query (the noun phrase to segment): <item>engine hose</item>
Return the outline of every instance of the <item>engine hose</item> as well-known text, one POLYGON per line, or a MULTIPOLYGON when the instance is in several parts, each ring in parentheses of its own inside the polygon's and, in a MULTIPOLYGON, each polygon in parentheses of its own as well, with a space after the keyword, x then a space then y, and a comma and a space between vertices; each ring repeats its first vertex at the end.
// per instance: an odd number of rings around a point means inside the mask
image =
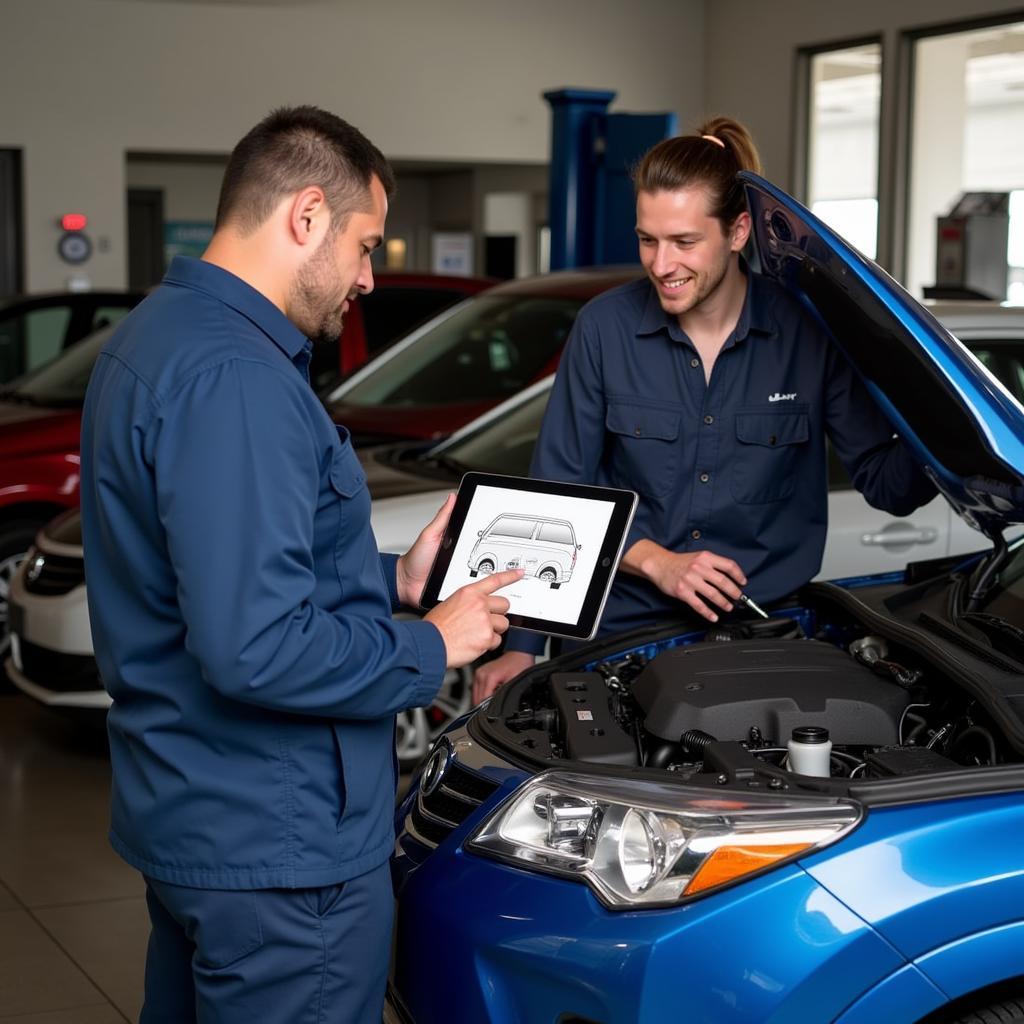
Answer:
POLYGON ((715 737, 699 729, 688 730, 682 734, 678 743, 667 742, 654 751, 646 763, 651 767, 661 768, 668 764, 674 754, 679 753, 684 757, 688 754, 692 756, 702 754, 709 744, 717 742, 715 737))
POLYGON ((699 729, 686 730, 679 738, 679 745, 684 751, 692 754, 702 754, 709 745, 718 741, 715 737, 699 729))
POLYGON ((672 755, 677 751, 677 744, 670 742, 666 742, 651 753, 646 765, 648 767, 663 768, 670 762, 672 755))
POLYGON ((974 736, 978 736, 985 740, 988 746, 990 758, 990 764, 995 765, 997 761, 997 752, 994 738, 989 730, 980 725, 973 725, 968 727, 955 738, 946 752, 951 758, 953 753, 962 743, 965 739, 969 739, 974 736))

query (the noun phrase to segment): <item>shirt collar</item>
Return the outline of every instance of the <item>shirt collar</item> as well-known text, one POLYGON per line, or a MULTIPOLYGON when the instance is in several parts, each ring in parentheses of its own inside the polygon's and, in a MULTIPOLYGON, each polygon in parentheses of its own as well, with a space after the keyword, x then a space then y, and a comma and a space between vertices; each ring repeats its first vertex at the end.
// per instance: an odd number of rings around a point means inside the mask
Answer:
MULTIPOLYGON (((746 293, 740 317, 731 336, 732 341, 743 340, 750 332, 766 334, 772 332, 774 323, 771 311, 772 293, 763 276, 752 271, 741 255, 740 266, 746 277, 746 293)), ((660 303, 654 285, 649 283, 648 292, 636 336, 649 335, 665 330, 673 340, 685 340, 686 336, 680 327, 676 317, 665 312, 660 303)))
POLYGON ((293 361, 312 346, 310 342, 276 305, 260 292, 232 273, 214 264, 196 258, 177 255, 173 259, 164 278, 165 283, 201 291, 219 300, 253 323, 293 361))

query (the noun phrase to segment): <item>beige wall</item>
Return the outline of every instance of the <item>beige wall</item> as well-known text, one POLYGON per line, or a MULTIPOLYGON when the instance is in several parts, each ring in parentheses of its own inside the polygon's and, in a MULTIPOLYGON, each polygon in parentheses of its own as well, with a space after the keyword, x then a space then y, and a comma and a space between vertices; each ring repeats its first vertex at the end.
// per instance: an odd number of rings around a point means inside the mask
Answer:
POLYGON ((1022 17, 1020 0, 775 0, 713 0, 706 5, 704 100, 708 111, 737 117, 751 128, 760 149, 767 176, 790 190, 799 184, 799 169, 795 165, 799 121, 796 115, 796 50, 881 36, 883 40, 883 74, 879 206, 878 261, 901 277, 904 265, 905 180, 909 126, 901 120, 909 105, 907 68, 909 48, 901 45, 905 33, 941 25, 1003 15, 1022 17))
POLYGON ((3 0, 0 16, 0 145, 23 148, 25 177, 26 284, 30 290, 64 287, 70 269, 56 258, 57 216, 68 209, 87 213, 98 251, 84 269, 95 286, 122 286, 125 280, 125 152, 136 151, 223 154, 272 106, 309 101, 332 109, 359 126, 392 158, 538 163, 548 160, 549 114, 540 92, 564 86, 617 89, 617 110, 675 110, 686 123, 702 108, 704 0, 644 0, 630 5, 614 0, 519 0, 514 4, 459 0, 397 0, 359 4, 345 0, 293 0, 279 3, 173 2, 166 0, 3 0))

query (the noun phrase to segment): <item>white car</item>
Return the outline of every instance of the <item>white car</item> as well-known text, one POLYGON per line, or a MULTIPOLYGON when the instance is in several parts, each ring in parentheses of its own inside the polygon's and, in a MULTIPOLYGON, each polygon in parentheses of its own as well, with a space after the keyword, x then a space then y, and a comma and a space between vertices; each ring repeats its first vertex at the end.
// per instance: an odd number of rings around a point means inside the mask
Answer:
MULTIPOLYGON (((101 686, 92 656, 78 513, 62 514, 42 530, 10 589, 12 649, 5 668, 16 686, 33 698, 56 709, 105 711, 110 700, 101 686)), ((434 447, 415 443, 364 450, 361 454, 373 500, 372 523, 380 550, 405 552, 467 470, 525 476, 554 377, 548 377, 483 415, 434 447)), ((820 578, 831 579, 905 569, 907 563, 940 559, 985 548, 988 542, 951 511, 951 505, 940 497, 903 519, 872 509, 850 483, 837 459, 830 466, 829 527, 820 578)), ((980 303, 936 305, 933 310, 1018 401, 1024 401, 1024 311, 980 303)), ((437 699, 428 707, 405 712, 398 719, 398 753, 404 768, 417 763, 447 724, 470 708, 470 670, 449 671, 437 699)))

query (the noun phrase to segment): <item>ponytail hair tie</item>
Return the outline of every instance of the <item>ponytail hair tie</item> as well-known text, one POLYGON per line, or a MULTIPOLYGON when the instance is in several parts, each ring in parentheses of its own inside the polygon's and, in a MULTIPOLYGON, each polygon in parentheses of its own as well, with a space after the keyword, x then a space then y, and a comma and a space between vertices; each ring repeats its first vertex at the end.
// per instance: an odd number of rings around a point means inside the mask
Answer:
POLYGON ((700 137, 707 140, 711 141, 719 146, 724 149, 726 144, 720 139, 713 135, 705 134, 700 137))

